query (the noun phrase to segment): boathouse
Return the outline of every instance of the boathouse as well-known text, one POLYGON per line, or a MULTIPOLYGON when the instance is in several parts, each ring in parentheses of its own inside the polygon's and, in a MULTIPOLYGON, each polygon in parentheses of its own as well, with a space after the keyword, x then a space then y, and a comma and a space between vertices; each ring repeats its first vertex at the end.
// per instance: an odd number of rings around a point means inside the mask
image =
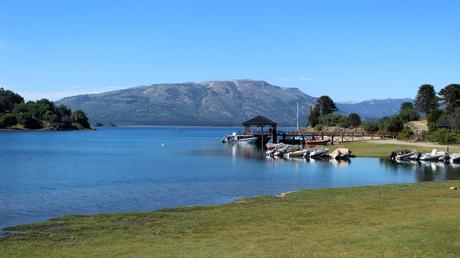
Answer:
POLYGON ((243 128, 244 134, 248 134, 253 135, 259 137, 260 141, 260 144, 262 144, 262 146, 270 140, 271 137, 272 141, 272 142, 276 143, 277 141, 277 133, 276 126, 277 128, 277 123, 273 121, 268 118, 259 115, 255 117, 244 122, 243 123, 243 128), (251 130, 252 126, 258 128, 255 130, 251 130), (264 128, 269 128, 268 131, 264 131, 264 128), (256 130, 260 128, 260 131, 256 130))

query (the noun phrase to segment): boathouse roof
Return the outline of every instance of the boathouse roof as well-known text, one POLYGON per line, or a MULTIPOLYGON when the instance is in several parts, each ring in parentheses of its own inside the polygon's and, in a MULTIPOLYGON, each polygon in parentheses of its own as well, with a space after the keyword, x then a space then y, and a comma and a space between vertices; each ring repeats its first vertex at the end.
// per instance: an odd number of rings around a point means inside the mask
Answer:
POLYGON ((447 119, 445 119, 438 124, 439 128, 440 127, 450 128, 451 126, 449 119, 445 118, 447 119))
POLYGON ((257 116, 244 122, 243 123, 244 126, 265 126, 267 125, 272 126, 276 126, 277 124, 277 123, 263 116, 259 116, 261 115, 257 116))

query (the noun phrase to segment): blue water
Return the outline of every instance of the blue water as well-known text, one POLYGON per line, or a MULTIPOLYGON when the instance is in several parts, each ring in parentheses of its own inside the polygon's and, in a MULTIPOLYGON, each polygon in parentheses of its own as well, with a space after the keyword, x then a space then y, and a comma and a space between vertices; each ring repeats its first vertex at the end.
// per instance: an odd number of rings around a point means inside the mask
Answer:
POLYGON ((294 161, 266 159, 261 152, 253 148, 219 143, 224 134, 232 132, 233 128, 182 128, 181 133, 174 128, 144 127, 120 127, 116 128, 100 128, 95 131, 61 132, 0 132, 0 228, 9 226, 46 220, 58 216, 74 214, 91 214, 103 212, 136 211, 147 211, 179 206, 221 203, 248 196, 273 194, 300 189, 383 184, 451 179, 460 179, 460 167, 439 164, 395 164, 375 158, 355 158, 349 163, 334 163, 327 161, 294 161))

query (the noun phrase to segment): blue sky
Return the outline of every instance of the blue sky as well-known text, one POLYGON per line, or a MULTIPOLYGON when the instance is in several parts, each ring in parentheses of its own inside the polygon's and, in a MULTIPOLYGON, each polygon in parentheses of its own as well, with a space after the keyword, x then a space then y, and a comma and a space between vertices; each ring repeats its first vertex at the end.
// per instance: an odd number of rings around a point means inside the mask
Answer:
POLYGON ((421 83, 432 83, 438 90, 449 83, 460 82, 460 18, 460 1, 380 1, 376 0, 360 1, 199 1, 117 1, 79 0, 41 1, 1 0, 0 5, 0 85, 24 94, 28 99, 44 97, 56 99, 66 96, 156 83, 240 79, 265 80, 278 86, 297 87, 312 96, 328 95, 339 101, 379 98, 413 97, 421 83))

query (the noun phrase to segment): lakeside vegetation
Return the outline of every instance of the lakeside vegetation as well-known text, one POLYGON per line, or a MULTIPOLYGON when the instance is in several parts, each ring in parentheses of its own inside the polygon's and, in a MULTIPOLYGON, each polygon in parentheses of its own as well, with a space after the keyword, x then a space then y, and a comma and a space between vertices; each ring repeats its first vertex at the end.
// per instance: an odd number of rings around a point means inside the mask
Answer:
POLYGON ((460 152, 460 145, 436 145, 431 146, 425 145, 419 146, 408 143, 400 142, 402 143, 387 143, 384 141, 380 142, 376 141, 355 141, 353 142, 346 142, 332 146, 331 149, 332 150, 336 148, 347 148, 353 151, 353 155, 355 155, 358 157, 372 157, 385 158, 389 157, 390 153, 396 150, 402 150, 406 149, 411 150, 417 150, 418 152, 427 153, 431 152, 434 147, 439 151, 445 151, 449 150, 449 152, 460 152))
POLYGON ((440 182, 332 189, 308 190, 286 194, 281 197, 271 196, 251 198, 221 205, 177 208, 154 212, 105 214, 90 216, 70 216, 57 218, 46 222, 9 228, 18 232, 0 240, 0 257, 100 257, 115 256, 148 257, 245 257, 250 256, 297 257, 453 257, 460 252, 460 242, 458 238, 460 214, 460 192, 449 190, 449 186, 458 186, 458 180, 440 182))
POLYGON ((80 110, 72 111, 64 105, 57 106, 52 102, 46 99, 42 99, 37 101, 31 101, 25 102, 23 97, 12 91, 0 88, 0 129, 32 129, 55 130, 72 130, 89 129, 91 128, 86 115, 84 112, 80 110))
POLYGON ((426 84, 420 86, 414 102, 406 102, 402 103, 399 113, 390 117, 384 117, 376 121, 369 121, 362 123, 358 114, 353 113, 346 116, 337 112, 338 110, 332 99, 328 96, 323 96, 317 99, 316 103, 311 109, 308 117, 309 125, 317 130, 321 130, 325 127, 330 126, 338 126, 342 128, 359 128, 370 133, 374 133, 378 132, 383 133, 389 132, 394 133, 399 133, 399 138, 405 140, 425 140, 445 144, 460 144, 460 84, 449 84, 437 93, 432 85, 426 84), (419 120, 422 116, 427 120, 428 130, 423 132, 414 131, 407 123, 419 120))

